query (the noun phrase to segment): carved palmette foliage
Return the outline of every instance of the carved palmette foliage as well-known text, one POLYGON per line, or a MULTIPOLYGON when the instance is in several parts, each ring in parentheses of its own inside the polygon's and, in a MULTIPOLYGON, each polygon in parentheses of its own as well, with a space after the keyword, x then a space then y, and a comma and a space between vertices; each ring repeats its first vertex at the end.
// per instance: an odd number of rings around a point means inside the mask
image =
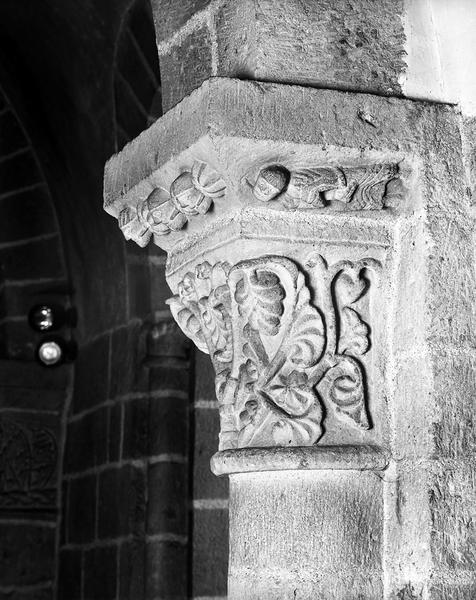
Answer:
POLYGON ((194 273, 188 273, 179 286, 178 295, 168 300, 172 314, 181 328, 203 352, 210 354, 214 362, 225 363, 230 362, 232 354, 231 339, 230 307, 230 296, 226 278, 231 266, 227 263, 216 263, 213 267, 206 262, 197 266, 194 273))
POLYGON ((307 266, 314 270, 320 285, 319 295, 323 306, 314 306, 303 274, 293 262, 284 257, 268 256, 239 262, 234 266, 219 262, 212 266, 207 262, 198 265, 193 273, 187 273, 179 285, 178 292, 169 302, 173 314, 179 325, 201 350, 210 354, 217 374, 216 386, 221 418, 220 449, 254 446, 309 445, 317 442, 323 433, 322 403, 347 425, 369 428, 364 370, 359 358, 370 349, 370 329, 359 313, 358 303, 367 293, 370 283, 369 273, 378 271, 379 265, 375 261, 341 262, 329 267, 320 255, 308 259, 307 266))

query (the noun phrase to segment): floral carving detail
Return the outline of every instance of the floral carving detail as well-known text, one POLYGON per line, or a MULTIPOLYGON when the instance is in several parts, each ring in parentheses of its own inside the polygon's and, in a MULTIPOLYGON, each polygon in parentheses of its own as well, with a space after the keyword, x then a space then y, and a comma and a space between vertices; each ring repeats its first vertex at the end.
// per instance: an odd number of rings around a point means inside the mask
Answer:
POLYGON ((119 225, 126 239, 132 239, 142 247, 146 246, 153 235, 159 236, 167 235, 172 231, 179 231, 185 226, 191 216, 199 214, 205 214, 211 207, 213 200, 224 197, 226 187, 224 182, 216 172, 204 162, 195 161, 190 171, 186 171, 180 174, 172 183, 169 191, 159 187, 153 190, 147 198, 136 207, 126 207, 118 214, 119 225))
POLYGON ((370 349, 370 329, 359 313, 359 305, 369 289, 371 274, 379 271, 379 264, 371 259, 354 262, 345 261, 329 266, 321 255, 310 255, 306 264, 319 284, 316 294, 320 307, 314 305, 303 274, 293 262, 284 257, 268 256, 239 262, 232 267, 227 263, 217 263, 213 266, 206 262, 199 264, 193 273, 187 273, 179 285, 178 294, 169 300, 172 312, 179 325, 201 350, 210 354, 216 371, 216 387, 221 419, 220 449, 252 446, 309 445, 316 443, 323 433, 322 404, 341 421, 366 429, 370 427, 366 404, 366 393, 363 366, 358 359, 370 349))
POLYGON ((230 269, 229 263, 217 263, 212 267, 207 261, 197 266, 194 273, 187 273, 179 285, 178 294, 168 301, 173 315, 179 325, 197 346, 201 350, 211 355, 217 368, 217 364, 230 362, 232 357, 231 339, 230 294, 226 279, 230 269))
POLYGON ((351 167, 344 169, 329 166, 323 167, 296 169, 291 171, 280 165, 271 165, 261 169, 252 188, 253 194, 258 201, 266 202, 278 200, 288 209, 323 208, 335 202, 349 210, 372 210, 384 208, 386 188, 388 182, 397 176, 398 168, 396 164, 379 164, 368 167, 351 167))

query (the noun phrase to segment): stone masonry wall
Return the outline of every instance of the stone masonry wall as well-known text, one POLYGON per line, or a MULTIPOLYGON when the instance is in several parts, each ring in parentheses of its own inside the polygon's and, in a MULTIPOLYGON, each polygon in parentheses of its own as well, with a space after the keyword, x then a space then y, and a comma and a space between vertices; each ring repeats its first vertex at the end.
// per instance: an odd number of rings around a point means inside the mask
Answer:
POLYGON ((178 3, 171 0, 152 0, 159 56, 161 63, 164 111, 172 107, 211 76, 222 76, 263 81, 270 81, 395 95, 401 94, 400 81, 405 68, 404 0, 384 0, 377 3, 364 0, 184 0, 178 3))
POLYGON ((193 459, 193 583, 192 588, 193 598, 225 598, 227 594, 228 548, 228 477, 218 478, 210 471, 210 458, 216 452, 219 427, 218 405, 214 387, 214 371, 209 357, 196 349, 195 383, 193 459))
POLYGON ((46 373, 35 361, 34 356, 42 334, 33 331, 28 322, 29 309, 39 302, 46 300, 68 305, 69 299, 66 282, 67 277, 61 237, 51 196, 37 155, 21 120, 4 91, 0 89, 0 211, 2 216, 0 229, 0 598, 52 600, 55 581, 55 565, 58 541, 59 483, 64 436, 63 417, 70 395, 72 370, 67 365, 46 373))
POLYGON ((58 598, 72 600, 145 599, 154 600, 165 597, 185 597, 187 591, 189 516, 188 488, 189 476, 188 467, 189 371, 190 367, 188 345, 164 312, 152 310, 151 285, 164 287, 162 257, 127 249, 128 319, 124 324, 99 334, 83 347, 76 366, 76 381, 68 427, 63 488, 64 505, 58 598))

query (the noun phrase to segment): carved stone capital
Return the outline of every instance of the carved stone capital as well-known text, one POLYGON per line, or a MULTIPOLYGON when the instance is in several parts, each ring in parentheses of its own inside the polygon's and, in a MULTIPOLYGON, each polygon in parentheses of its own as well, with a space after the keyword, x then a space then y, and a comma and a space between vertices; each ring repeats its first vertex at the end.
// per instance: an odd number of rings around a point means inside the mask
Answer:
POLYGON ((380 276, 392 238, 390 223, 407 210, 402 183, 408 170, 409 153, 386 149, 362 151, 362 145, 346 141, 343 127, 325 125, 319 114, 328 114, 337 100, 358 119, 361 109, 343 93, 255 84, 229 80, 211 80, 167 114, 107 164, 104 209, 116 217, 125 236, 144 246, 151 240, 168 252, 167 279, 174 294, 168 303, 179 326, 200 350, 209 354, 214 365, 221 423, 220 449, 323 444, 373 444, 384 436, 382 425, 371 431, 381 404, 372 348, 379 333, 378 299, 381 292, 380 276), (310 121, 303 120, 302 114, 313 115, 310 121))
POLYGON ((321 255, 314 253, 309 256, 303 271, 290 259, 275 255, 262 256, 231 265, 227 262, 198 263, 193 272, 188 272, 178 286, 178 294, 169 300, 172 313, 181 328, 195 343, 200 350, 210 354, 216 373, 216 388, 221 420, 220 449, 275 446, 304 446, 316 443, 323 434, 323 410, 332 411, 345 426, 369 429, 364 370, 360 359, 370 348, 370 330, 365 318, 365 298, 371 281, 375 282, 380 266, 378 262, 370 258, 354 262, 342 261, 329 265, 321 255), (317 301, 312 303, 310 289, 306 282, 312 276, 319 288, 312 291, 317 301))

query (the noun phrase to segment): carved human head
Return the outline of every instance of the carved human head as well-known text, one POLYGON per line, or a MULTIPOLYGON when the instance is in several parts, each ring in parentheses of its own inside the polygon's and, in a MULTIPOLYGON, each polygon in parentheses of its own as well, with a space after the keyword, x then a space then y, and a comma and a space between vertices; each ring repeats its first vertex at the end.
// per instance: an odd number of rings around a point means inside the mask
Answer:
POLYGON ((274 199, 284 191, 289 179, 289 172, 285 168, 278 165, 274 165, 262 169, 259 174, 256 182, 253 187, 253 194, 259 201, 267 202, 274 199))
POLYGON ((172 202, 179 211, 188 214, 206 213, 210 205, 211 200, 203 194, 200 190, 195 187, 193 178, 191 172, 184 172, 175 179, 170 188, 170 194, 172 202))

